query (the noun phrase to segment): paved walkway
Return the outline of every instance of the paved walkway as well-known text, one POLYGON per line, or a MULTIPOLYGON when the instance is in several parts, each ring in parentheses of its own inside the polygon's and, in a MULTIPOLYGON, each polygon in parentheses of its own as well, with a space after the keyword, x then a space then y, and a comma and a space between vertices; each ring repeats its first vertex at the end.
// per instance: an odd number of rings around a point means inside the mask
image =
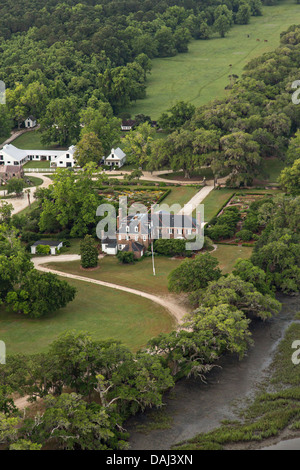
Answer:
POLYGON ((36 269, 43 272, 49 272, 64 277, 94 284, 126 292, 131 294, 140 296, 150 300, 166 308, 179 324, 181 324, 184 316, 188 313, 185 309, 175 303, 174 301, 135 289, 103 281, 93 279, 82 276, 67 273, 55 270, 43 265, 52 262, 65 262, 79 260, 81 256, 77 255, 60 255, 53 257, 53 256, 33 258, 33 262, 36 269))
MULTIPOLYGON (((12 214, 16 214, 21 211, 25 209, 29 205, 28 196, 29 195, 25 194, 20 198, 13 198, 1 199, 1 201, 7 201, 8 203, 13 205, 13 209, 12 214)), ((39 178, 43 180, 43 182, 40 186, 36 187, 30 187, 30 199, 31 203, 34 202, 35 198, 34 199, 34 194, 37 188, 46 188, 51 184, 54 182, 51 179, 46 176, 38 174, 38 178, 39 178)), ((6 191, 0 191, 0 196, 4 196, 6 191)), ((30 174, 26 174, 26 176, 33 176, 30 174)))
POLYGON ((212 185, 207 185, 209 186, 204 186, 196 195, 192 197, 188 203, 180 210, 178 214, 183 215, 181 214, 188 215, 192 215, 193 212, 196 208, 206 197, 214 188, 214 186, 212 185))

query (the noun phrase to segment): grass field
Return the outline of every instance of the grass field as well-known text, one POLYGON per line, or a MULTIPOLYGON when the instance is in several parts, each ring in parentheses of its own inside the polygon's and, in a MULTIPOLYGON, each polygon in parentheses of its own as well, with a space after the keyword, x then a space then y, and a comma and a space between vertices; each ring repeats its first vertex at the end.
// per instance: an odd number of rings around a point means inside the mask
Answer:
POLYGON ((44 318, 38 319, 30 319, 14 313, 8 313, 0 308, 0 337, 6 344, 8 354, 21 353, 35 353, 44 351, 51 342, 66 330, 87 331, 96 339, 103 339, 114 338, 121 341, 134 351, 145 345, 150 338, 157 335, 161 332, 170 332, 174 326, 174 322, 171 316, 160 306, 148 300, 141 297, 75 280, 67 280, 78 289, 77 297, 65 308, 44 318))
POLYGON ((50 161, 28 161, 24 166, 24 171, 27 172, 25 171, 29 168, 39 168, 43 169, 46 168, 50 168, 50 161))
POLYGON ((129 287, 159 295, 168 294, 167 283, 167 277, 171 270, 175 269, 181 262, 181 260, 176 260, 160 256, 155 257, 156 276, 153 275, 151 257, 145 258, 138 262, 132 265, 121 265, 116 257, 106 256, 99 262, 100 269, 93 271, 81 271, 79 261, 67 262, 62 263, 53 261, 48 266, 55 269, 69 273, 79 275, 90 278, 109 282, 129 287))
POLYGON ((263 184, 268 182, 272 183, 276 183, 279 177, 281 172, 287 164, 283 161, 276 158, 269 158, 263 160, 262 171, 260 175, 255 178, 254 185, 256 181, 256 180, 263 183, 263 184))
POLYGON ((36 130, 34 131, 26 132, 13 141, 12 143, 15 147, 26 150, 31 150, 29 149, 38 150, 51 150, 61 148, 54 144, 49 146, 43 145, 41 141, 41 134, 36 130))
POLYGON ((163 200, 161 204, 166 204, 170 206, 174 204, 179 204, 182 208, 187 202, 188 204, 189 200, 202 188, 178 186, 180 187, 178 187, 172 188, 172 189, 169 195, 163 200))
POLYGON ((204 206, 204 220, 207 222, 211 220, 211 219, 218 214, 224 204, 228 201, 235 191, 232 189, 223 188, 225 189, 214 190, 210 192, 208 196, 204 199, 202 203, 204 206))
POLYGON ((257 56, 274 49, 279 45, 280 33, 285 30, 291 25, 297 23, 300 11, 300 6, 293 0, 283 0, 277 6, 263 6, 263 17, 251 17, 250 25, 235 25, 224 38, 216 37, 206 41, 194 41, 190 44, 188 53, 180 54, 174 57, 153 60, 153 68, 148 80, 147 97, 143 100, 139 100, 127 110, 133 115, 141 113, 149 115, 156 120, 161 113, 180 100, 188 101, 197 106, 204 104, 213 99, 222 97, 225 93, 225 87, 229 82, 228 74, 232 73, 240 76, 246 63, 257 56), (228 64, 232 64, 231 71, 228 64))
POLYGON ((252 248, 250 247, 237 246, 223 245, 218 245, 218 249, 212 253, 212 256, 218 259, 220 268, 224 274, 231 273, 236 262, 240 258, 245 259, 249 259, 252 253, 252 248))

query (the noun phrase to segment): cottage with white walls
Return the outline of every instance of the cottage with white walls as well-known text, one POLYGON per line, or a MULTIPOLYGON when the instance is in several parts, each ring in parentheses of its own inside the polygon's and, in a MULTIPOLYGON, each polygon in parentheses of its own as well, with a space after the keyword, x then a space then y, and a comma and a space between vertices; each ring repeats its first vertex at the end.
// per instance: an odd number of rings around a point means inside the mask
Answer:
POLYGON ((63 246, 63 242, 56 240, 38 240, 40 241, 36 241, 31 247, 31 254, 37 254, 36 250, 38 246, 49 246, 51 255, 56 255, 58 250, 60 250, 63 246))
POLYGON ((23 150, 18 148, 11 144, 6 144, 0 151, 0 165, 12 165, 19 166, 24 164, 29 161, 51 161, 50 165, 54 167, 67 168, 76 166, 74 159, 75 146, 71 146, 68 150, 23 150))
POLYGON ((116 149, 111 149, 111 153, 105 160, 105 164, 112 167, 116 167, 121 168, 124 164, 126 161, 126 155, 119 147, 116 149))
POLYGON ((117 240, 115 239, 109 239, 108 237, 104 239, 102 239, 101 243, 102 247, 102 251, 107 254, 112 255, 116 255, 118 251, 117 242, 117 240))
POLYGON ((37 123, 36 118, 34 116, 30 115, 25 121, 24 124, 25 122, 25 128, 32 128, 36 127, 37 123))

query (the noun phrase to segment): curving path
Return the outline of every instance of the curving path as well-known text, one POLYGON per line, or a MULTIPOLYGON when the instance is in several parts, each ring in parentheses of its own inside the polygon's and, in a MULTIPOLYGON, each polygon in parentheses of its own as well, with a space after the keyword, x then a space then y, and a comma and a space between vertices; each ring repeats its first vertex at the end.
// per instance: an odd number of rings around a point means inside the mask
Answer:
MULTIPOLYGON (((16 214, 20 212, 30 205, 29 204, 27 193, 22 196, 24 197, 18 198, 9 198, 5 199, 5 198, 1 199, 1 201, 5 201, 12 205, 13 207, 12 214, 16 214)), ((47 188, 50 184, 54 184, 52 180, 46 176, 39 174, 38 173, 38 178, 42 179, 44 181, 43 182, 40 186, 36 187, 32 187, 28 188, 30 191, 30 199, 31 203, 35 200, 34 195, 35 192, 37 188, 47 188)), ((5 191, 0 191, 0 195, 4 195, 5 191)), ((32 176, 32 174, 26 174, 26 176, 32 176)))
POLYGON ((48 267, 42 265, 55 261, 63 262, 80 260, 80 255, 60 255, 55 257, 51 256, 33 258, 32 260, 36 269, 43 272, 49 272, 64 277, 94 284, 110 288, 115 289, 146 298, 166 308, 169 312, 176 320, 178 324, 182 323, 184 317, 188 312, 182 307, 171 300, 152 294, 135 289, 107 282, 89 278, 83 276, 75 275, 61 271, 54 270, 48 267))

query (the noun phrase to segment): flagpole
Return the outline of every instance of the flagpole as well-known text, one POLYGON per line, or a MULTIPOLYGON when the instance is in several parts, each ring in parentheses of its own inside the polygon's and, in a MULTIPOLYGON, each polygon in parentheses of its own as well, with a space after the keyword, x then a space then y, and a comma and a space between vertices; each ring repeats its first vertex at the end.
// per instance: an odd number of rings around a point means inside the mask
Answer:
POLYGON ((152 257, 153 273, 154 277, 156 275, 155 271, 154 256, 153 246, 153 242, 152 240, 151 245, 152 257))

